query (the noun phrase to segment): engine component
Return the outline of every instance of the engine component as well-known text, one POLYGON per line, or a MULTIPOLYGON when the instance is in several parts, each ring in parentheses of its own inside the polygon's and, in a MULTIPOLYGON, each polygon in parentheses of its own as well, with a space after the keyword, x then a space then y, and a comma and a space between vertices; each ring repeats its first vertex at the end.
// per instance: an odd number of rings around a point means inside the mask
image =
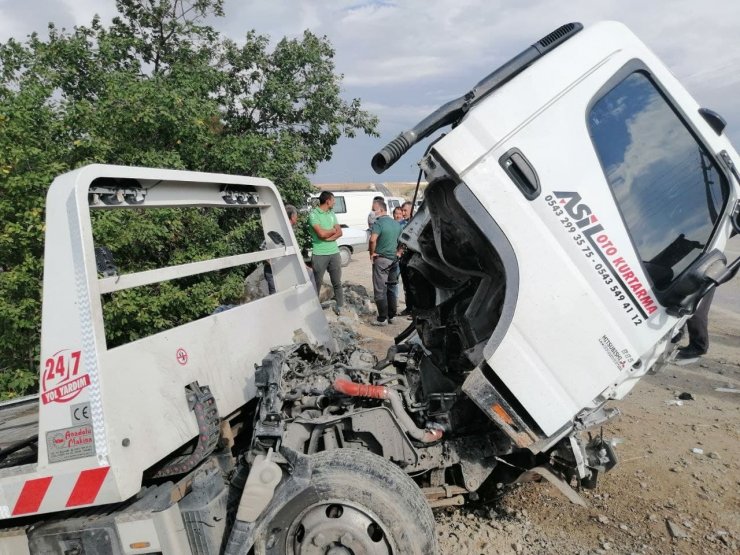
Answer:
POLYGON ((272 459, 273 452, 271 448, 266 455, 258 455, 252 465, 241 497, 237 514, 237 520, 248 522, 254 522, 271 501, 275 489, 282 477, 282 469, 272 459))
POLYGON ((389 400, 394 414, 411 437, 416 440, 425 443, 432 443, 441 439, 443 432, 442 428, 419 429, 405 410, 399 393, 385 386, 375 386, 371 385, 355 384, 346 380, 337 379, 334 383, 334 388, 339 392, 354 396, 365 397, 389 400))

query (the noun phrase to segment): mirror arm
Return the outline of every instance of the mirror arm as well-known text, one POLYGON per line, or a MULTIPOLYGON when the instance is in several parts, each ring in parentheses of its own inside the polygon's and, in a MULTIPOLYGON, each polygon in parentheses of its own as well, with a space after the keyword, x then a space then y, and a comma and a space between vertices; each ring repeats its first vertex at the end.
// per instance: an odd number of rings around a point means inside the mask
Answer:
POLYGON ((725 271, 717 278, 716 283, 717 286, 727 282, 734 278, 737 274, 740 269, 740 257, 739 257, 726 267, 725 271))

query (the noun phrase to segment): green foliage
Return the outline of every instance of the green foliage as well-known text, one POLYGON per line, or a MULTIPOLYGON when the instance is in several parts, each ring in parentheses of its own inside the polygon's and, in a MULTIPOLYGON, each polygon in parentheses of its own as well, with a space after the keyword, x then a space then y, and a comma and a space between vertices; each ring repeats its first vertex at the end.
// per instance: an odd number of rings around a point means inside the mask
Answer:
MULTIPOLYGON (((359 100, 345 101, 340 96, 341 76, 335 73, 332 48, 327 39, 307 32, 299 39, 283 39, 272 49, 268 38, 251 31, 240 44, 225 39, 202 22, 208 15, 223 16, 223 0, 117 0, 119 15, 107 28, 98 19, 68 32, 50 24, 46 40, 34 34, 24 44, 12 39, 0 46, 0 331, 0 390, 5 396, 25 393, 33 388, 38 370, 44 218, 44 203, 45 192, 55 176, 88 163, 113 163, 262 176, 274 180, 286 202, 301 206, 311 187, 306 175, 330 157, 338 138, 361 132, 375 134, 376 118, 361 109, 359 100)), ((230 254, 260 243, 263 235, 255 219, 194 209, 189 211, 110 211, 95 216, 96 236, 114 252, 120 269, 143 269, 230 254)), ((241 294, 244 269, 121 292, 104 301, 108 338, 113 343, 126 342, 209 312, 217 305, 236 301, 241 294)))

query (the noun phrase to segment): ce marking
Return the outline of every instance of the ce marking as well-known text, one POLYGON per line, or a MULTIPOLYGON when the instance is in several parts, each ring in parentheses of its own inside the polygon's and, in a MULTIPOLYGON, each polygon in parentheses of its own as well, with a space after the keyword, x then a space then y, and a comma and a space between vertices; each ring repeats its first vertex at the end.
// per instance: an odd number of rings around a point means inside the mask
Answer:
POLYGON ((70 410, 72 423, 81 423, 90 421, 90 407, 89 403, 81 403, 70 406, 70 410))

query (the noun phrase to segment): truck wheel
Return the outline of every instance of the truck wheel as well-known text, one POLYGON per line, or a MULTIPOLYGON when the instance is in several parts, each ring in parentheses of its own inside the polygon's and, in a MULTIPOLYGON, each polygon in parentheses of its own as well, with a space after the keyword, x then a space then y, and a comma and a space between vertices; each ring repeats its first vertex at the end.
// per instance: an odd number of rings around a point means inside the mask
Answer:
POLYGON ((352 252, 350 248, 346 246, 339 247, 339 251, 341 259, 341 266, 344 267, 349 264, 351 260, 352 252))
POLYGON ((371 555, 407 554, 424 555, 437 553, 433 514, 417 485, 398 467, 376 455, 352 449, 336 449, 313 455, 313 472, 310 486, 295 497, 279 511, 257 539, 254 551, 259 555, 287 554, 294 555, 323 554, 349 555, 361 553, 371 555))

